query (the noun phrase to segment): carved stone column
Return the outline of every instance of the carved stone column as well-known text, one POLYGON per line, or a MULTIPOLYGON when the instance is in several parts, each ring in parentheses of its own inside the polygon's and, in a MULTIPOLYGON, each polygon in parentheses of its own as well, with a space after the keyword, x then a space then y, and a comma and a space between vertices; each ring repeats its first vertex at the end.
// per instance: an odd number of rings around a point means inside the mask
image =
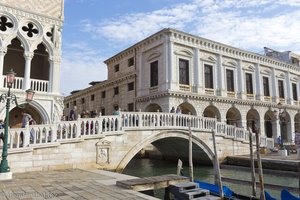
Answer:
POLYGON ((60 62, 61 64, 60 56, 51 56, 49 59, 50 64, 49 79, 49 90, 48 92, 56 93, 56 94, 60 93, 60 62))
POLYGON ((30 78, 31 70, 31 61, 34 55, 34 53, 32 52, 26 52, 24 53, 25 63, 25 70, 24 79, 23 90, 26 90, 31 88, 30 78))
POLYGON ((7 48, 5 47, 1 47, 0 50, 0 81, 1 87, 5 86, 1 84, 3 84, 3 73, 4 75, 3 71, 4 61, 4 57, 7 51, 7 48))

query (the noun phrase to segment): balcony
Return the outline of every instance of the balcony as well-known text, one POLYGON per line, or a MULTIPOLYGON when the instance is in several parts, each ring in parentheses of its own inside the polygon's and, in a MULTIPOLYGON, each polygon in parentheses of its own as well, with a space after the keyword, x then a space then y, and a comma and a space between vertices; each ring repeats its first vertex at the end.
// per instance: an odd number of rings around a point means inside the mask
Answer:
POLYGON ((273 101, 271 100, 273 99, 269 96, 264 96, 264 101, 269 102, 273 101))
POLYGON ((205 94, 210 95, 215 95, 215 90, 212 88, 205 88, 205 94))
POLYGON ((236 93, 234 92, 227 92, 227 97, 232 98, 236 98, 236 93))
POLYGON ((180 83, 179 88, 180 91, 191 92, 191 88, 190 85, 185 85, 181 84, 180 83))
MULTIPOLYGON (((49 92, 49 81, 42 80, 36 79, 30 79, 30 85, 31 89, 35 91, 36 92, 49 92)), ((19 90, 23 90, 24 78, 22 77, 15 77, 15 80, 12 86, 13 89, 19 90)), ((3 87, 6 88, 7 88, 7 84, 6 77, 4 77, 3 87)))

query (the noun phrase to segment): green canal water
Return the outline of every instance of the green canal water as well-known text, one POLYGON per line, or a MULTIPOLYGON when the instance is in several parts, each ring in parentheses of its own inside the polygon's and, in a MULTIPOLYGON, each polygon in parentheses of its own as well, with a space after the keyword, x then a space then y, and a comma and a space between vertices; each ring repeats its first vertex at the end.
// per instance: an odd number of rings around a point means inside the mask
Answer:
MULTIPOLYGON (((127 166, 122 173, 129 175, 140 177, 145 177, 162 175, 167 174, 175 174, 177 169, 177 163, 172 163, 162 160, 149 159, 145 158, 144 159, 134 158, 127 166)), ((292 186, 298 186, 298 177, 288 177, 276 175, 268 174, 264 174, 264 179, 265 183, 269 183, 281 185, 292 186)), ((194 167, 194 179, 206 182, 213 183, 214 181, 214 171, 212 166, 202 166, 198 165, 194 167)), ((241 170, 235 169, 221 169, 221 175, 224 177, 228 177, 236 179, 245 180, 251 180, 251 176, 250 171, 241 170)), ((234 191, 241 194, 247 195, 251 195, 251 186, 240 185, 229 183, 224 183, 222 184, 227 186, 234 191)), ((267 190, 274 198, 275 196, 278 200, 280 195, 280 191, 267 190)), ((157 190, 153 192, 157 198, 163 199, 163 190, 157 190)), ((183 166, 183 172, 188 175, 189 166, 183 166)), ((257 194, 259 194, 259 188, 257 188, 257 194)), ((255 179, 258 181, 258 177, 255 179)))

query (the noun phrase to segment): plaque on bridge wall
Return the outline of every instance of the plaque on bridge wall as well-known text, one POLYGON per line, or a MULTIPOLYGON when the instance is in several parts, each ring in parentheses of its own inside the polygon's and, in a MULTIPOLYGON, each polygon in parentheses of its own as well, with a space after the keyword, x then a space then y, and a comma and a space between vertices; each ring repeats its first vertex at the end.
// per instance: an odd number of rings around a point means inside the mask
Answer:
POLYGON ((111 146, 109 141, 105 141, 105 140, 103 141, 99 141, 96 145, 97 151, 96 156, 97 154, 97 161, 96 159, 97 164, 103 165, 111 163, 110 162, 110 152, 111 146))

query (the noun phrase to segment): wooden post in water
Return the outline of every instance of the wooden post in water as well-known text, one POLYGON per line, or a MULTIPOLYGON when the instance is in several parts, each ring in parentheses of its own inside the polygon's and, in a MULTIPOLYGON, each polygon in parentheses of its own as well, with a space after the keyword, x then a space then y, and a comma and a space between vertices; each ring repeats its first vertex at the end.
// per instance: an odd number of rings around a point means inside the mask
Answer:
MULTIPOLYGON (((299 185, 298 191, 299 193, 299 198, 300 196, 300 162, 298 162, 298 171, 299 185)), ((297 149, 299 152, 300 148, 297 149)), ((298 152, 297 151, 297 153, 298 153, 298 152)))
POLYGON ((193 172, 193 163, 192 148, 192 139, 191 124, 191 119, 189 119, 189 171, 190 181, 192 182, 194 181, 193 172))
POLYGON ((256 144, 257 158, 258 168, 259 176, 260 186, 261 194, 260 196, 261 200, 265 200, 264 184, 263 175, 261 159, 260 152, 260 139, 259 135, 260 129, 257 129, 257 132, 255 133, 256 137, 256 144))
POLYGON ((215 130, 212 130, 213 145, 214 149, 214 155, 215 153, 214 160, 214 166, 215 172, 217 175, 219 190, 221 200, 225 199, 224 198, 223 190, 222 185, 220 170, 219 162, 217 152, 215 137, 215 130))
POLYGON ((250 152, 250 156, 251 168, 251 172, 252 188, 252 194, 255 198, 256 196, 256 188, 255 171, 255 165, 254 161, 253 148, 253 143, 252 139, 253 133, 251 129, 249 128, 248 127, 249 134, 249 138, 250 152))

